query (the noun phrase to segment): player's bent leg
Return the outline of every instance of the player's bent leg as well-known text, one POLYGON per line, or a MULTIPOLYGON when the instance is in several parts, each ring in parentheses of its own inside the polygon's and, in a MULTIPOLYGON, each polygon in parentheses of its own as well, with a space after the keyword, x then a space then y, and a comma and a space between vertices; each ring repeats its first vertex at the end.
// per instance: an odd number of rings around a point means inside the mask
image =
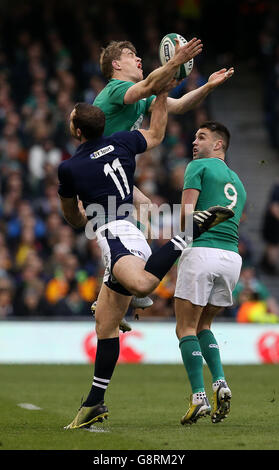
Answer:
POLYGON ((132 255, 128 255, 119 259, 115 264, 113 268, 113 275, 122 286, 134 295, 138 297, 145 297, 153 291, 158 285, 160 281, 157 277, 150 273, 144 270, 145 264, 147 263, 138 257, 132 255))
MULTIPOLYGON (((106 229, 106 240, 110 248, 111 266, 111 270, 113 275, 122 286, 130 293, 139 297, 145 297, 155 289, 163 278, 186 247, 187 243, 184 238, 183 234, 175 236, 165 244, 155 253, 150 256, 146 263, 141 259, 130 254, 129 250, 123 243, 118 235, 111 233, 110 229, 106 229)), ((234 216, 234 211, 220 206, 215 206, 207 210, 196 213, 193 217, 196 228, 194 238, 215 225, 234 216)))

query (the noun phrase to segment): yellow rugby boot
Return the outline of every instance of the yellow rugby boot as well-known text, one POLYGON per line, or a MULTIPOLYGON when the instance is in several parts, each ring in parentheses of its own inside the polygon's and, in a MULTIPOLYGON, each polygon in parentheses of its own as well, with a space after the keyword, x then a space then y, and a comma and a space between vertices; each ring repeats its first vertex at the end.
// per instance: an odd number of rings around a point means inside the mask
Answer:
POLYGON ((70 429, 89 428, 93 424, 97 422, 103 422, 103 420, 108 418, 108 408, 104 405, 104 401, 102 401, 96 405, 91 407, 81 406, 76 416, 72 422, 68 425, 63 428, 66 429, 70 429))
POLYGON ((188 424, 192 424, 196 423, 198 419, 202 417, 207 417, 205 416, 210 415, 211 407, 206 396, 204 396, 200 398, 196 396, 201 394, 195 394, 190 396, 190 399, 189 408, 184 416, 182 416, 181 421, 180 421, 182 425, 188 424))

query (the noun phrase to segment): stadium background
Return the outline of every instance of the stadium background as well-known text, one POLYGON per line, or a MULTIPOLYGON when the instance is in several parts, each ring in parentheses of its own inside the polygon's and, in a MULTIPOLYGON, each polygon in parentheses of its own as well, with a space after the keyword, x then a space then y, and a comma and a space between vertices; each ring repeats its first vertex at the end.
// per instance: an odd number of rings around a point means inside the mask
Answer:
MULTIPOLYGON (((228 159, 230 166, 239 173, 247 189, 248 197, 246 209, 240 228, 240 250, 244 261, 243 278, 236 294, 234 307, 223 312, 221 322, 277 323, 279 313, 278 264, 277 249, 279 239, 273 240, 271 261, 264 257, 269 242, 263 230, 271 199, 278 203, 279 166, 278 103, 279 94, 278 65, 279 58, 278 25, 279 8, 276 1, 245 0, 241 1, 193 0, 179 0, 171 2, 123 1, 39 1, 0 1, 0 201, 0 316, 3 334, 6 322, 15 326, 17 321, 34 320, 91 320, 89 306, 97 297, 102 278, 103 268, 96 242, 85 239, 82 231, 73 231, 62 219, 57 192, 57 164, 71 156, 77 145, 68 132, 68 115, 77 101, 91 102, 106 83, 99 69, 99 49, 111 39, 129 39, 134 43, 143 62, 145 76, 158 65, 158 46, 161 38, 168 32, 177 32, 188 38, 201 37, 205 50, 195 61, 195 67, 190 77, 171 93, 176 97, 205 83, 210 74, 222 67, 235 66, 235 77, 213 92, 199 107, 183 116, 169 118, 166 136, 161 146, 138 159, 136 183, 155 203, 180 203, 181 191, 185 166, 190 159, 193 136, 198 124, 209 118, 220 120, 231 130, 232 138, 228 159)), ((154 306, 144 314, 159 320, 174 321, 173 300, 176 271, 175 265, 153 295, 154 306)), ((152 243, 154 250, 163 240, 152 243)), ((272 361, 279 361, 279 354, 272 361)))

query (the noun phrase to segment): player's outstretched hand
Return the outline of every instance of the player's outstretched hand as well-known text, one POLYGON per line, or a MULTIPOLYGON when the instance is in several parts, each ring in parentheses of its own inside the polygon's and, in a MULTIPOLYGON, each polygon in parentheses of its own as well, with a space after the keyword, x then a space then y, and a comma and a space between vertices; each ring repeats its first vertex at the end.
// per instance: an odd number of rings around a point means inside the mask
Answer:
POLYGON ((218 86, 223 83, 227 80, 233 76, 234 72, 234 68, 232 67, 227 70, 228 69, 224 68, 211 74, 208 80, 208 82, 212 87, 213 88, 218 86))
POLYGON ((195 38, 191 39, 188 43, 182 46, 181 47, 177 38, 175 38, 176 45, 175 46, 175 52, 174 57, 173 57, 177 64, 177 65, 181 65, 187 62, 202 52, 203 45, 200 39, 195 38))

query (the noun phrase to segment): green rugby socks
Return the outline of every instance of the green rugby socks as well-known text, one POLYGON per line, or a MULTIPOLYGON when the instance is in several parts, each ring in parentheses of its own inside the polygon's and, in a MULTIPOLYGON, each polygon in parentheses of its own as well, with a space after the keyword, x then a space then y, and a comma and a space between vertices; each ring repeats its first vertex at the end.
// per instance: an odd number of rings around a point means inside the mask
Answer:
POLYGON ((215 382, 220 379, 226 380, 225 378, 220 355, 219 347, 214 335, 211 330, 207 329, 203 329, 205 330, 200 331, 197 336, 199 341, 201 351, 204 358, 207 364, 212 375, 212 381, 215 382))
POLYGON ((180 338, 179 345, 184 365, 187 372, 188 376, 191 386, 193 394, 201 392, 204 392, 203 365, 203 359, 201 350, 199 342, 197 336, 191 335, 180 338))

